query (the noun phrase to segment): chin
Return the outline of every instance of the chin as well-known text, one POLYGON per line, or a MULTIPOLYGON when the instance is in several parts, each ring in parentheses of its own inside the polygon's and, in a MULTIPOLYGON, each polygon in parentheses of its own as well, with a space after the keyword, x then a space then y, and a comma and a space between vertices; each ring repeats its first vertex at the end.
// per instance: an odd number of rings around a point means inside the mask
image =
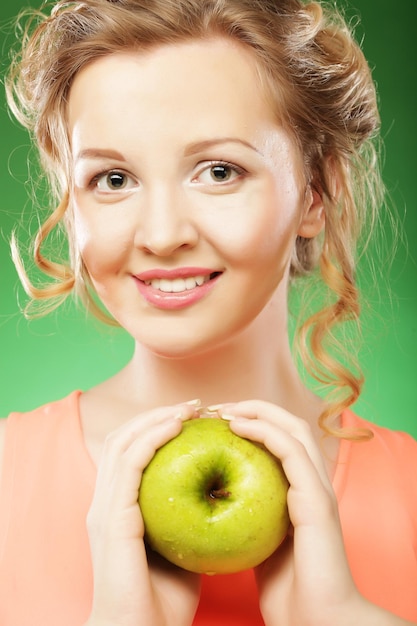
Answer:
POLYGON ((233 347, 253 330, 257 333, 257 329, 265 327, 265 320, 262 319, 262 311, 255 310, 241 314, 238 307, 234 307, 235 313, 227 318, 217 306, 203 315, 194 310, 183 313, 175 318, 168 316, 157 316, 147 320, 137 321, 134 327, 129 328, 127 323, 122 325, 134 337, 135 341, 157 357, 175 360, 182 360, 218 354, 220 356, 233 349, 233 347))
POLYGON ((195 341, 199 334, 197 330, 192 336, 182 336, 178 333, 173 333, 164 344, 160 335, 158 341, 150 342, 148 336, 145 341, 137 341, 157 357, 174 360, 180 360, 184 361, 188 359, 192 360, 196 358, 206 358, 218 356, 224 358, 225 354, 230 354, 236 339, 242 335, 242 332, 231 333, 229 331, 221 335, 210 335, 205 338, 200 336, 200 340, 195 341))
POLYGON ((210 345, 205 346, 204 344, 198 345, 188 345, 184 343, 178 343, 171 345, 157 346, 153 345, 149 345, 149 341, 141 344, 146 348, 156 357, 174 361, 184 361, 206 356, 217 351, 210 345))

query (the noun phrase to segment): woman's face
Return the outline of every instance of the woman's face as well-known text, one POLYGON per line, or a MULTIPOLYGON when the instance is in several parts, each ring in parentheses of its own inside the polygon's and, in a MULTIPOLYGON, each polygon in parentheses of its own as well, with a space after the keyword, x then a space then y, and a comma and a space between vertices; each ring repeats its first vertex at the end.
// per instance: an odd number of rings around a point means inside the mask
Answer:
POLYGON ((257 320, 269 301, 283 293, 296 234, 311 236, 304 231, 312 213, 312 196, 303 183, 301 160, 288 134, 278 125, 262 92, 254 60, 246 49, 221 38, 160 47, 146 53, 131 52, 110 55, 90 64, 78 74, 70 91, 68 117, 73 163, 74 187, 72 191, 76 244, 98 294, 109 311, 132 336, 156 353, 167 356, 178 356, 205 351, 232 338, 257 320))

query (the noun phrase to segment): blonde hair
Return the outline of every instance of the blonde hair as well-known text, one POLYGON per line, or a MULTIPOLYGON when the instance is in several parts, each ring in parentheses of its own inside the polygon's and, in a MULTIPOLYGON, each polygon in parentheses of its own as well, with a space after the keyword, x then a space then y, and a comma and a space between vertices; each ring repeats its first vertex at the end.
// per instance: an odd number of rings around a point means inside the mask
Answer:
POLYGON ((330 419, 357 399, 361 391, 362 377, 355 364, 345 365, 332 349, 338 342, 334 329, 349 321, 358 322, 359 301, 355 278, 355 250, 358 236, 368 216, 371 222, 381 201, 382 186, 378 166, 377 138, 379 123, 375 90, 369 67, 360 48, 342 17, 333 9, 317 2, 305 3, 300 0, 84 0, 73 2, 62 0, 53 4, 50 14, 34 12, 24 28, 22 50, 13 61, 6 85, 10 107, 20 122, 33 133, 43 167, 47 174, 58 205, 38 231, 33 250, 35 264, 53 280, 49 283, 36 288, 27 276, 14 241, 14 259, 26 290, 32 299, 45 301, 50 310, 74 291, 95 314, 105 316, 94 301, 87 272, 76 250, 72 230, 72 214, 68 209, 71 175, 66 120, 67 98, 74 78, 81 68, 102 56, 128 49, 140 51, 160 45, 221 35, 237 41, 251 49, 257 61, 263 83, 279 121, 291 133, 303 157, 306 179, 322 194, 325 210, 325 231, 320 239, 297 239, 291 266, 291 280, 319 273, 330 294, 329 301, 300 325, 299 349, 303 362, 315 378, 337 393, 319 420, 327 433, 338 434, 330 419), (43 254, 42 248, 48 235, 64 225, 69 241, 69 263, 52 261, 43 254))

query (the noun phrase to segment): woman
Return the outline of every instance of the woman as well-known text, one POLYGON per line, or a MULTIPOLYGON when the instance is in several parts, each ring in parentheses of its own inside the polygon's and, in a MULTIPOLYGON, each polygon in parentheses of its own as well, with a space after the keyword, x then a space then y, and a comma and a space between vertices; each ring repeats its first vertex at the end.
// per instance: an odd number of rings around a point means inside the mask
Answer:
POLYGON ((120 324, 136 340, 133 358, 120 373, 96 387, 25 415, 11 414, 3 438, 1 584, 7 598, 0 610, 3 624, 169 625, 238 624, 295 625, 373 624, 395 626, 417 621, 417 559, 410 546, 416 545, 417 499, 412 477, 417 465, 417 445, 410 437, 372 426, 348 410, 361 391, 361 375, 338 359, 329 344, 339 341, 335 329, 358 317, 353 250, 364 212, 379 202, 375 141, 379 125, 370 70, 342 20, 317 4, 298 1, 144 0, 92 0, 76 3, 59 2, 25 41, 23 56, 12 68, 8 83, 11 105, 19 120, 33 131, 59 204, 41 229, 34 247, 36 263, 54 280, 39 291, 31 284, 15 248, 15 261, 30 296, 57 304, 73 291, 91 310, 120 324), (183 420, 198 418, 199 408, 213 405, 236 434, 264 444, 282 463, 290 485, 288 501, 292 532, 276 553, 255 570, 225 577, 203 578, 170 566, 146 550, 137 495, 142 473, 158 448, 181 432, 183 420), (307 389, 299 373, 288 341, 288 293, 290 284, 317 271, 330 293, 328 302, 306 320, 300 331, 301 356, 312 374, 332 390, 324 401, 307 389), (69 263, 47 259, 41 248, 49 234, 64 224, 69 239, 69 263))

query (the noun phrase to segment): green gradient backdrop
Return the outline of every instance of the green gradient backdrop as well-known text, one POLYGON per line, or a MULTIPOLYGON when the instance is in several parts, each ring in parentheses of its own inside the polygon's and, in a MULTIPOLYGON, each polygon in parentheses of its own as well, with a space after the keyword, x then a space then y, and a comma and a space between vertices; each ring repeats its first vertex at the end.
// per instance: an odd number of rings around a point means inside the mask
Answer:
MULTIPOLYGON (((401 0, 394 10, 392 0, 352 0, 348 15, 361 14, 361 25, 357 28, 358 38, 365 34, 364 50, 373 68, 379 89, 386 151, 384 177, 407 235, 409 250, 400 242, 389 278, 389 284, 381 282, 378 295, 369 276, 365 296, 373 310, 365 318, 365 345, 361 355, 367 379, 363 396, 356 409, 365 417, 382 424, 408 431, 417 437, 417 276, 415 246, 417 227, 415 188, 417 175, 415 145, 417 117, 416 77, 415 72, 417 3, 413 0, 401 0)), ((0 179, 1 183, 0 224, 0 415, 5 416, 12 410, 26 410, 48 400, 59 398, 75 388, 87 388, 113 373, 128 359, 132 349, 131 340, 120 331, 107 328, 69 307, 45 319, 27 322, 19 312, 18 301, 25 302, 11 261, 7 239, 23 211, 31 216, 31 203, 25 182, 28 178, 27 166, 28 142, 26 135, 7 115, 2 92, 0 98, 0 179)), ((0 5, 2 67, 4 71, 10 39, 6 22, 26 4, 23 0, 9 0, 0 5)), ((375 267, 386 266, 386 259, 375 255, 375 267)))

